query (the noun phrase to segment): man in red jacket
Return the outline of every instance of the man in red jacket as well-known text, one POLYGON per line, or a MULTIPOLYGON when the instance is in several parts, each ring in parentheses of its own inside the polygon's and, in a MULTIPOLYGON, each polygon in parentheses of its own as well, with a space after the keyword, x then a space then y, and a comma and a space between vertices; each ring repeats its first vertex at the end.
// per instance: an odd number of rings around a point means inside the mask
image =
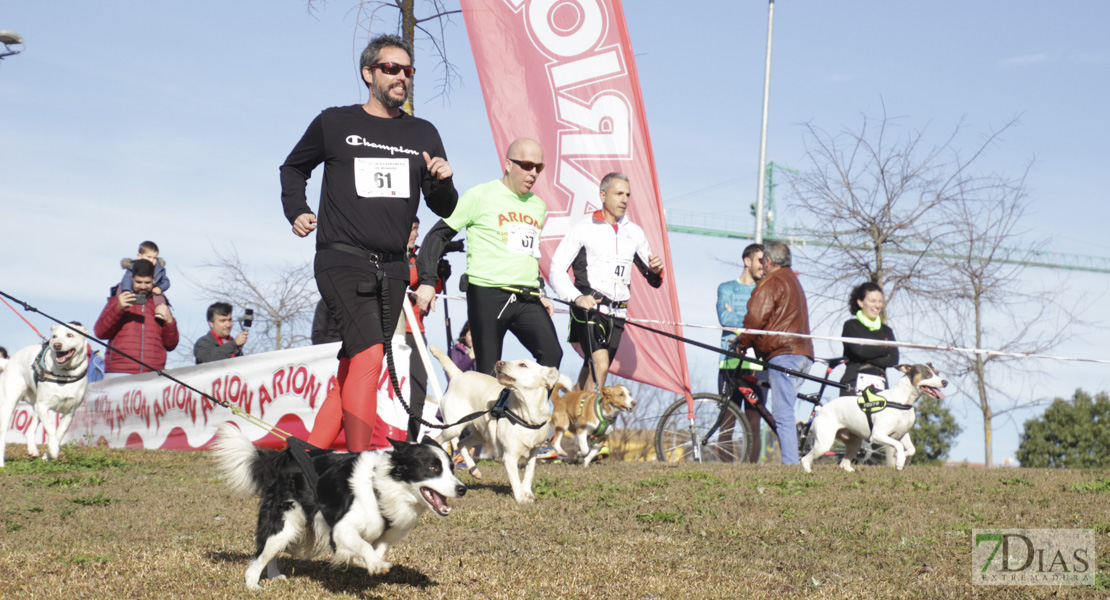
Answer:
POLYGON ((167 304, 156 306, 148 300, 154 286, 154 265, 149 261, 137 260, 132 262, 131 268, 133 291, 119 290, 118 294, 108 300, 95 325, 94 332, 98 338, 106 340, 116 351, 108 350, 105 356, 106 373, 134 374, 165 368, 167 352, 176 348, 179 338, 178 326, 167 304), (120 352, 136 358, 150 368, 144 367, 135 361, 125 357, 120 352))
MULTIPOLYGON (((764 244, 763 264, 766 276, 755 287, 748 302, 743 328, 810 335, 806 295, 791 266, 791 255, 788 245, 777 241, 769 241, 764 244)), ((805 337, 752 334, 744 333, 732 343, 741 354, 747 347, 753 347, 760 358, 775 366, 802 372, 808 371, 813 362, 814 353, 812 341, 805 337)), ((772 394, 772 411, 775 421, 781 450, 782 464, 799 464, 794 413, 798 390, 803 379, 772 368, 768 373, 772 394)))

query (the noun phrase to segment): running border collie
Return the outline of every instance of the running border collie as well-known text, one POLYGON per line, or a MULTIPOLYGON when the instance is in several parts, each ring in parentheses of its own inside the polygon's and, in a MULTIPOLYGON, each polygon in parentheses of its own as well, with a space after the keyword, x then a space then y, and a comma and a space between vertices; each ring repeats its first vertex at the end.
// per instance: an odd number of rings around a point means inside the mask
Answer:
POLYGON ((217 466, 233 491, 260 497, 256 537, 256 557, 246 571, 246 586, 257 590, 264 568, 267 579, 281 578, 276 557, 284 551, 299 559, 310 559, 333 550, 332 564, 339 567, 353 563, 365 567, 371 575, 385 574, 392 565, 383 559, 386 551, 414 528, 422 514, 429 508, 443 518, 450 512, 446 499, 462 497, 468 489, 454 476, 449 454, 427 437, 420 443, 391 442, 393 448, 350 454, 327 451, 312 454, 310 460, 319 478, 315 491, 291 452, 302 451, 258 449, 233 424, 222 425, 213 446, 217 466))

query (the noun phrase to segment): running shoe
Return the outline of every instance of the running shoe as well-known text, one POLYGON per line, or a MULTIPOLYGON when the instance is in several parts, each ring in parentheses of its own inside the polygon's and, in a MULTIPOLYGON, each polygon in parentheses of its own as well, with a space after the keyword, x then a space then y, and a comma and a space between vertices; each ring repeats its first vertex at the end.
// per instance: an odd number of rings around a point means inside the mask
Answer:
POLYGON ((543 460, 553 460, 558 458, 559 456, 556 450, 548 443, 544 443, 539 449, 537 456, 538 459, 543 460))

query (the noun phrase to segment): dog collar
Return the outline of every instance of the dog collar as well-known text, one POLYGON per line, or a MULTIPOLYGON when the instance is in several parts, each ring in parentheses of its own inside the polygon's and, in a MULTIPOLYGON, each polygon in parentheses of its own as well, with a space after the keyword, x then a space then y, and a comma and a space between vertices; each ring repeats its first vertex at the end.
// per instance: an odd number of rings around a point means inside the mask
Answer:
POLYGON ((76 382, 86 377, 89 361, 86 361, 83 369, 75 375, 65 376, 60 376, 53 373, 47 369, 45 364, 46 352, 49 347, 49 340, 46 340, 32 364, 34 379, 36 385, 45 381, 55 383, 66 384, 76 382))

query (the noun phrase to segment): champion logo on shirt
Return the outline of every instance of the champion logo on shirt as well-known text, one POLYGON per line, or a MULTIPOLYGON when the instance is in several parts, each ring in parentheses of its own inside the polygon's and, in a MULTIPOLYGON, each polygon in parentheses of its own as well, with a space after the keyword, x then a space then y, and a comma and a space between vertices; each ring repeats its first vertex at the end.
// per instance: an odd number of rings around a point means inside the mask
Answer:
POLYGON ((507 222, 512 222, 525 223, 534 227, 539 228, 541 227, 538 221, 530 215, 519 213, 515 211, 511 211, 499 215, 498 227, 499 227, 507 222))
POLYGON ((391 155, 399 152, 416 156, 422 154, 418 151, 409 149, 402 147, 384 145, 369 141, 358 135, 349 135, 346 139, 346 144, 357 146, 362 146, 390 151, 391 155))

